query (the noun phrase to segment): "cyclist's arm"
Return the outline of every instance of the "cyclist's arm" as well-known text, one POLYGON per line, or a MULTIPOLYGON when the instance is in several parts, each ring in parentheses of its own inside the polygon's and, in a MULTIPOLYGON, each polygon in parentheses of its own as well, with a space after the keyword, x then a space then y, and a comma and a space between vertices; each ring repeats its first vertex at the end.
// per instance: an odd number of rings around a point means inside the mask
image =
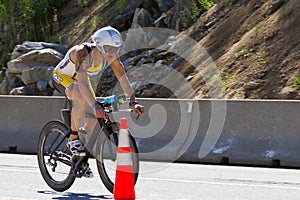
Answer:
POLYGON ((75 59, 76 75, 78 83, 78 87, 81 93, 88 105, 92 106, 95 102, 96 101, 94 92, 90 85, 87 72, 91 62, 89 59, 89 55, 87 49, 82 45, 76 47, 72 53, 71 58, 72 60, 75 59))
POLYGON ((119 61, 121 60, 115 60, 115 61, 111 63, 111 68, 112 66, 113 71, 117 78, 120 83, 121 86, 123 90, 130 98, 130 102, 135 102, 135 97, 134 92, 131 86, 127 76, 125 72, 125 70, 123 64, 119 61))

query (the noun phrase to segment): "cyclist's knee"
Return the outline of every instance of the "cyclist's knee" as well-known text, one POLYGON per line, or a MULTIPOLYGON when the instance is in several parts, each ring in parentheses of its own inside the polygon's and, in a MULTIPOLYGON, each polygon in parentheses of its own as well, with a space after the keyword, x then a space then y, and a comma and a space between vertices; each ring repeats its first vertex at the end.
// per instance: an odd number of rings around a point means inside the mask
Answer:
POLYGON ((70 100, 77 101, 82 98, 82 96, 78 87, 78 85, 75 81, 74 83, 70 84, 65 90, 66 95, 70 100))

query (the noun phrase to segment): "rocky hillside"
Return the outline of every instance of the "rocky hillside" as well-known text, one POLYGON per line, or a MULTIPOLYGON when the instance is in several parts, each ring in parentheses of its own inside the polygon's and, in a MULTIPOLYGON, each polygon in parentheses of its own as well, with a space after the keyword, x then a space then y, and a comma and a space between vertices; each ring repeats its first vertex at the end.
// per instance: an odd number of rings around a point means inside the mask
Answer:
MULTIPOLYGON (((217 5, 199 19, 193 27, 186 31, 186 34, 196 39, 200 45, 205 48, 216 63, 217 68, 220 73, 221 78, 217 80, 224 91, 223 98, 236 99, 254 98, 261 99, 299 99, 299 84, 300 46, 299 42, 300 34, 299 30, 300 26, 300 2, 296 0, 283 1, 283 0, 250 0, 241 5, 235 4, 231 7, 223 3, 217 5)), ((193 71, 193 68, 188 63, 184 63, 180 69, 186 75, 192 75, 190 82, 197 92, 197 97, 209 97, 205 84, 200 80, 203 75, 198 71, 193 71)), ((197 57, 197 51, 193 56, 197 57)))
MULTIPOLYGON (((299 99, 300 81, 299 63, 300 59, 299 29, 300 25, 300 2, 296 0, 246 0, 236 1, 222 0, 204 14, 189 28, 183 31, 188 15, 186 5, 171 3, 175 1, 139 1, 130 1, 122 8, 116 4, 100 4, 96 1, 82 7, 72 1, 63 9, 58 11, 59 33, 61 44, 68 48, 76 44, 89 40, 89 36, 98 28, 107 25, 111 25, 119 29, 124 35, 125 45, 122 56, 129 77, 138 96, 143 97, 210 98, 247 99, 245 98, 272 99, 299 99), (129 28, 153 27, 155 29, 146 29, 126 33, 129 28), (128 48, 132 42, 130 36, 137 40, 135 48, 128 48)), ((18 71, 17 75, 8 74, 2 84, 0 90, 2 94, 27 94, 19 90, 12 88, 12 81, 8 77, 14 77, 14 83, 18 82, 18 87, 31 87, 30 94, 47 95, 52 94, 50 85, 45 88, 45 81, 42 92, 35 91, 37 83, 41 84, 41 80, 28 81, 28 85, 17 77, 22 77, 22 71, 18 71), (14 93, 10 92, 14 89, 14 93)), ((96 89, 99 96, 108 95, 119 90, 112 72, 108 69, 96 89)), ((24 78, 26 74, 30 74, 27 67, 24 78)))

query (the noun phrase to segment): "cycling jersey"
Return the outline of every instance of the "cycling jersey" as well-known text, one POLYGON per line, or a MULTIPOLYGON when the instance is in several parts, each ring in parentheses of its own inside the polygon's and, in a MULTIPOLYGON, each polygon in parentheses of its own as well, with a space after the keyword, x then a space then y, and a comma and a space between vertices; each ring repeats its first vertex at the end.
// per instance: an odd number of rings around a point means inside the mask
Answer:
MULTIPOLYGON (((65 89, 67 88, 76 81, 76 69, 75 65, 76 64, 71 61, 70 54, 73 49, 72 47, 66 54, 64 58, 59 63, 55 68, 53 72, 53 80, 54 80, 53 84, 64 96, 65 94, 65 89)), ((87 72, 89 75, 93 75, 104 71, 108 66, 108 64, 107 60, 103 59, 102 63, 101 63, 97 66, 96 66, 92 63, 87 72)), ((91 50, 92 52, 92 47, 90 43, 83 43, 83 45, 87 48, 89 57, 89 61, 92 61, 92 55, 91 50)))
MULTIPOLYGON (((73 49, 72 47, 67 53, 64 58, 57 66, 56 68, 57 68, 59 73, 72 77, 74 77, 76 76, 76 72, 75 63, 72 62, 70 58, 70 53, 73 49)), ((104 61, 97 66, 94 66, 93 64, 89 67, 88 72, 90 74, 97 73, 103 69, 107 66, 107 62, 104 58, 103 60, 104 61)), ((92 54, 90 53, 92 50, 91 44, 87 43, 83 43, 83 44, 88 50, 89 56, 91 61, 92 57, 91 59, 92 54)))

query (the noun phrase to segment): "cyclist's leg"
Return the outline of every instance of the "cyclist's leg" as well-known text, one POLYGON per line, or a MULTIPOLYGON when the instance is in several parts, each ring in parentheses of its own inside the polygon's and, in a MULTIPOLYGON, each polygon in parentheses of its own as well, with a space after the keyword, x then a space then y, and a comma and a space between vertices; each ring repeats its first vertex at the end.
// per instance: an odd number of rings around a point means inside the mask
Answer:
MULTIPOLYGON (((78 131, 80 127, 84 126, 83 125, 85 113, 87 112, 88 106, 78 87, 78 85, 76 82, 72 84, 66 89, 66 93, 69 99, 71 99, 73 103, 71 117, 71 129, 74 130, 78 131)), ((77 139, 78 139, 78 135, 77 138, 74 134, 74 136, 70 137, 70 140, 77 139)))
MULTIPOLYGON (((61 94, 65 96, 69 99, 73 101, 73 103, 77 101, 78 97, 75 97, 79 95, 75 93, 75 91, 73 95, 73 89, 76 84, 76 80, 66 75, 59 73, 57 69, 55 69, 53 73, 53 81, 52 81, 54 88, 58 90, 61 94)), ((73 111, 74 113, 78 112, 78 106, 77 108, 76 106, 72 108, 71 119, 71 134, 70 134, 68 146, 71 151, 74 155, 80 156, 84 156, 85 154, 84 148, 82 146, 79 140, 78 135, 78 128, 76 127, 76 123, 74 123, 74 116, 73 111)), ((77 115, 80 116, 80 113, 77 115)))
MULTIPOLYGON (((81 107, 85 105, 85 101, 84 101, 80 92, 77 85, 76 80, 70 77, 60 73, 56 70, 54 70, 53 75, 53 85, 61 94, 65 96, 73 102, 71 117, 71 134, 69 138, 68 146, 71 151, 73 155, 84 156, 86 155, 83 147, 82 144, 79 139, 78 134, 78 130, 79 124, 82 121, 81 116, 84 116, 84 109, 81 107)), ((93 174, 89 166, 85 172, 84 176, 89 178, 93 177, 93 174)))
POLYGON ((83 127, 89 136, 90 136, 98 120, 90 118, 85 118, 86 114, 92 112, 92 110, 85 100, 80 91, 77 82, 74 82, 66 88, 66 94, 68 98, 72 100, 73 103, 71 115, 71 129, 73 132, 70 137, 70 140, 76 140, 80 137, 78 137, 78 132, 79 128, 83 127))
MULTIPOLYGON (((98 122, 98 120, 94 118, 87 117, 85 118, 86 122, 84 126, 85 131, 86 131, 89 136, 90 137, 93 132, 95 127, 98 122)), ((96 96, 90 80, 89 78, 89 88, 93 95, 95 100, 96 100, 96 96)), ((95 112, 90 108, 91 107, 87 105, 85 109, 85 114, 89 114, 95 112)))
MULTIPOLYGON (((82 95, 80 91, 76 82, 71 87, 66 88, 67 96, 72 99, 74 103, 73 108, 74 113, 72 114, 73 124, 71 121, 72 127, 75 130, 79 130, 82 126, 89 136, 90 136, 94 129, 98 121, 94 118, 84 117, 87 115, 85 114, 90 114, 94 112, 91 108, 84 99, 85 99, 82 95), (83 124, 84 120, 85 118, 85 124, 83 124)), ((94 92, 90 80, 89 82, 89 86, 90 90, 94 92)), ((96 100, 96 96, 94 95, 95 100, 96 100)))
MULTIPOLYGON (((75 150, 73 154, 78 152, 81 156, 81 153, 85 152, 84 148, 80 139, 78 135, 78 130, 82 125, 86 111, 88 107, 88 106, 79 90, 78 85, 75 81, 74 83, 67 88, 66 91, 68 98, 72 100, 73 104, 71 115, 71 129, 73 134, 70 135, 70 146, 75 150), (75 130, 77 131, 72 131, 75 130), (71 145, 74 144, 73 146, 71 145)), ((84 173, 84 177, 91 178, 94 176, 92 171, 89 166, 84 173)))
POLYGON ((68 98, 72 99, 73 104, 71 116, 71 128, 72 130, 76 130, 77 135, 75 135, 75 134, 70 137, 70 140, 75 140, 79 139, 78 132, 78 131, 81 127, 85 127, 85 116, 87 112, 91 112, 91 110, 85 100, 80 91, 77 83, 75 83, 66 89, 66 91, 68 98))
MULTIPOLYGON (((60 92, 63 96, 65 96, 69 99, 73 101, 75 100, 72 93, 74 84, 76 83, 76 80, 66 75, 62 74, 56 69, 54 69, 53 74, 52 82, 55 89, 60 92)), ((78 135, 77 137, 75 133, 78 130, 73 122, 73 116, 71 116, 71 129, 73 134, 71 134, 69 139, 71 140, 78 139, 78 135)), ((72 111, 73 113, 73 109, 72 107, 72 111)))

